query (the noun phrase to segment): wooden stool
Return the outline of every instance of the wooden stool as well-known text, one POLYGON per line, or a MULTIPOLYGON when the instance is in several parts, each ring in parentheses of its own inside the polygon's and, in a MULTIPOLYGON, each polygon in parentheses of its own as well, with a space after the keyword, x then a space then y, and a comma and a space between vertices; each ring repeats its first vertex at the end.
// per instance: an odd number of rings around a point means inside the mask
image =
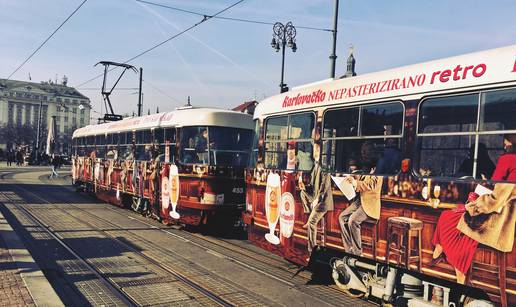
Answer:
POLYGON ((376 260, 377 256, 377 247, 378 229, 377 225, 379 220, 369 219, 366 220, 362 222, 362 226, 366 226, 371 229, 371 238, 362 237, 362 245, 365 246, 370 247, 372 250, 373 259, 376 260))
POLYGON ((392 217, 388 219, 386 257, 386 263, 389 264, 391 252, 397 256, 396 264, 404 264, 405 268, 409 269, 411 262, 417 262, 418 267, 418 271, 421 271, 422 265, 421 233, 423 228, 423 222, 419 220, 406 217, 392 217), (416 249, 417 255, 413 256, 412 238, 417 237, 418 244, 417 244, 416 249))
POLYGON ((468 272, 466 279, 467 283, 472 282, 473 278, 474 269, 482 273, 486 273, 491 274, 498 277, 499 294, 498 294, 497 298, 499 298, 501 306, 506 307, 508 306, 508 300, 506 288, 507 287, 506 274, 507 267, 506 262, 506 253, 494 249, 490 247, 478 244, 478 249, 482 248, 490 250, 497 254, 497 265, 491 265, 477 262, 473 261, 468 272))

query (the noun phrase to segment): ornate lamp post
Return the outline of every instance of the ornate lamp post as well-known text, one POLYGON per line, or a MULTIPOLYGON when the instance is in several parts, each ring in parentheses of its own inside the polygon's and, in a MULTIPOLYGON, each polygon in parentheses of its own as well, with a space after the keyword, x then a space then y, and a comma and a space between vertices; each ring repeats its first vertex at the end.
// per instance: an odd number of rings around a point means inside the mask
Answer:
POLYGON ((280 93, 288 91, 288 87, 284 82, 284 73, 285 51, 285 47, 287 46, 292 49, 293 52, 296 52, 297 48, 295 37, 296 37, 296 30, 291 21, 284 25, 280 22, 276 22, 273 27, 273 37, 271 43, 272 48, 276 50, 276 52, 282 51, 281 77, 280 85, 280 93))

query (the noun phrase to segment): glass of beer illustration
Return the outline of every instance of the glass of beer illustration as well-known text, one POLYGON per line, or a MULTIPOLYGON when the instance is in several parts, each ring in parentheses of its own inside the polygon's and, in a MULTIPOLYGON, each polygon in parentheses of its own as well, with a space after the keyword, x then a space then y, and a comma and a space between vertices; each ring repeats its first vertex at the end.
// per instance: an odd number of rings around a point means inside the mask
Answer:
POLYGON ((170 201, 172 205, 172 209, 169 213, 170 216, 175 219, 179 219, 180 217, 179 213, 176 210, 177 204, 179 199, 180 187, 179 180, 178 169, 176 165, 172 164, 170 167, 170 201))
POLYGON ((265 235, 266 240, 271 243, 276 245, 280 243, 279 238, 274 234, 276 226, 278 222, 279 216, 279 206, 281 198, 281 194, 280 177, 278 174, 270 173, 267 178, 265 210, 270 232, 265 235))

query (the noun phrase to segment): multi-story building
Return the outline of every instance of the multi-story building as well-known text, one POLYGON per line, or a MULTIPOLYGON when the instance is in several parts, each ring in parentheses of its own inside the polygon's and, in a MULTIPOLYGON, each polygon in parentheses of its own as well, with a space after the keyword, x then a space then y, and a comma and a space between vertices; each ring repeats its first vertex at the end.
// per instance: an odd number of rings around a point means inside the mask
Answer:
POLYGON ((58 152, 67 154, 71 146, 71 135, 75 129, 88 125, 90 121, 90 100, 74 88, 67 86, 67 80, 65 76, 62 83, 58 84, 51 81, 38 83, 12 80, 0 79, 0 149, 6 150, 26 145, 35 149, 38 127, 40 128, 40 151, 45 147, 48 127, 54 116, 57 135, 56 140, 56 148, 58 152))

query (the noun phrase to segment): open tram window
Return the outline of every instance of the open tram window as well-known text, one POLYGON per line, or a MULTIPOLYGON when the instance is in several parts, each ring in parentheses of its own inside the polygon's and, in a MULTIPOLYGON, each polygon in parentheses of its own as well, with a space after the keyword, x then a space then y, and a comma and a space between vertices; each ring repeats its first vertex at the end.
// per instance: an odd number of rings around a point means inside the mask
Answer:
POLYGON ((315 124, 315 117, 313 113, 301 113, 286 116, 274 117, 267 119, 265 131, 265 167, 269 168, 286 169, 311 170, 313 164, 312 152, 313 145, 312 136, 315 124))
POLYGON ((516 89, 507 90, 497 90, 447 97, 438 97, 425 100, 421 103, 419 112, 418 143, 419 154, 417 168, 420 175, 425 176, 434 176, 485 179, 490 179, 495 169, 497 161, 503 152, 503 134, 516 133, 515 119, 516 115, 516 89))
POLYGON ((371 168, 375 167, 375 173, 382 175, 397 174, 400 169, 402 157, 400 147, 400 142, 403 131, 403 120, 404 114, 403 105, 399 102, 388 102, 364 106, 330 110, 324 114, 323 127, 322 163, 328 169, 334 172, 350 173, 361 170, 369 172, 371 168))

